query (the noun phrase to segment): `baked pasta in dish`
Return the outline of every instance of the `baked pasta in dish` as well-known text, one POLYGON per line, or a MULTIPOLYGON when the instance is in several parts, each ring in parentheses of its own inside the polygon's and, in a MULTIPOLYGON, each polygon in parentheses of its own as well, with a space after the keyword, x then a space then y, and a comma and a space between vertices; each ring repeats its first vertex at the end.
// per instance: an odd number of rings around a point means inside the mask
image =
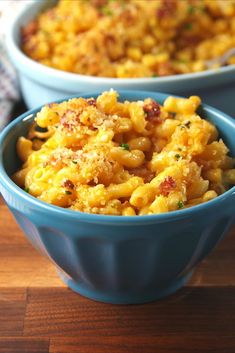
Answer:
MULTIPOLYGON (((180 74, 202 71, 207 69, 206 60, 212 59, 221 55, 235 46, 235 0, 76 0, 60 0, 55 6, 43 11, 22 29, 21 44, 22 49, 26 55, 42 64, 61 70, 86 75, 121 78, 152 77, 180 74)), ((235 64, 235 55, 228 60, 227 64, 235 64)), ((219 67, 216 63, 214 68, 219 67)))
POLYGON ((187 208, 213 199, 235 184, 234 160, 228 154, 228 148, 219 137, 216 127, 195 112, 200 104, 200 97, 178 98, 169 96, 162 105, 150 97, 142 101, 118 101, 118 92, 111 90, 102 93, 96 99, 75 98, 59 103, 54 103, 44 106, 38 113, 26 137, 19 137, 17 144, 17 154, 23 163, 22 168, 13 175, 13 181, 32 195, 43 201, 59 206, 89 213, 130 216, 155 214, 187 208))

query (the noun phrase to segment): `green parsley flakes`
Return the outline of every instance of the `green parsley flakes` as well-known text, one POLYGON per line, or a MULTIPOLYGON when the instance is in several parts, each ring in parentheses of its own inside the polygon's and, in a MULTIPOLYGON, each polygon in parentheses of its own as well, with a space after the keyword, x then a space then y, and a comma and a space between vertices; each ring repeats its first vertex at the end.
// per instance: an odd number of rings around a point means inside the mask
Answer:
POLYGON ((193 26, 192 23, 186 23, 184 27, 185 27, 186 30, 192 30, 193 26))
POLYGON ((181 157, 181 155, 179 154, 175 154, 175 157, 178 161, 181 157))
POLYGON ((101 8, 101 10, 102 14, 108 16, 112 16, 113 13, 111 9, 105 6, 101 8))
POLYGON ((124 150, 128 150, 129 152, 130 148, 129 145, 127 143, 124 143, 120 144, 120 147, 124 149, 124 150))
POLYGON ((188 10, 188 14, 193 14, 194 13, 196 8, 194 6, 190 5, 189 4, 188 10))
POLYGON ((178 205, 177 203, 179 209, 183 208, 184 207, 184 203, 182 201, 178 201, 178 205))
POLYGON ((184 124, 188 129, 190 127, 191 123, 192 122, 188 121, 184 124))

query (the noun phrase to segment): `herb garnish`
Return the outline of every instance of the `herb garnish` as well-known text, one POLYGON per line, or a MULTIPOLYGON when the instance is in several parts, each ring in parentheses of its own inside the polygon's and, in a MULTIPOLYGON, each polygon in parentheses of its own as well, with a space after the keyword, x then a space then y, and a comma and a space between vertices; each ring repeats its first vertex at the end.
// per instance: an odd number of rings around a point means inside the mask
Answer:
POLYGON ((191 123, 192 122, 188 121, 184 124, 188 129, 190 127, 191 123))
POLYGON ((106 6, 105 6, 101 8, 101 11, 103 15, 111 16, 113 13, 111 9, 106 6))
POLYGON ((68 190, 67 191, 66 189, 65 194, 70 195, 72 194, 72 192, 68 190))
POLYGON ((177 125, 181 127, 179 128, 182 129, 190 128, 191 122, 192 121, 187 121, 187 122, 183 124, 182 124, 177 125))
POLYGON ((127 143, 124 143, 120 144, 120 147, 124 149, 124 150, 128 150, 129 152, 130 148, 129 145, 127 143))
POLYGON ((187 30, 191 30, 193 27, 192 23, 186 23, 185 26, 186 31, 187 30))
POLYGON ((178 208, 180 209, 184 207, 184 203, 182 201, 178 201, 178 208))
POLYGON ((175 157, 177 160, 181 158, 181 155, 180 154, 176 154, 175 157))
POLYGON ((184 63, 184 64, 188 62, 186 59, 182 59, 180 58, 176 60, 178 63, 184 63))
POLYGON ((189 5, 188 9, 188 13, 191 14, 193 14, 195 11, 195 7, 191 5, 189 5))

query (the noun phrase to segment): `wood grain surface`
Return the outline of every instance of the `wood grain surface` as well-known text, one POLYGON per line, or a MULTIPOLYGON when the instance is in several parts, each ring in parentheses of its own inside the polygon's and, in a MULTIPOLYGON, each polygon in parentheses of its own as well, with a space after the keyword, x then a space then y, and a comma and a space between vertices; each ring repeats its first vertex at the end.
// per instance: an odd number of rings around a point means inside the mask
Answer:
POLYGON ((235 353, 235 226, 207 259, 198 267, 189 283, 182 289, 175 294, 163 300, 148 304, 140 305, 116 305, 104 304, 92 301, 72 292, 60 281, 52 264, 33 249, 21 231, 0 197, 0 353, 143 353, 235 353))

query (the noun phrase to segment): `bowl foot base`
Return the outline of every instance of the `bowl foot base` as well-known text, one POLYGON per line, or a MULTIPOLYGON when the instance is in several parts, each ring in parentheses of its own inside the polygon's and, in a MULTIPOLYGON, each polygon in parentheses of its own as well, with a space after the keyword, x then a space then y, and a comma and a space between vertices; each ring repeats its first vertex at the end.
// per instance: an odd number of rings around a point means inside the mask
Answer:
POLYGON ((62 281, 71 289, 77 293, 83 296, 96 301, 114 304, 139 304, 154 301, 165 297, 172 294, 181 288, 189 280, 192 275, 192 271, 183 276, 178 278, 172 282, 166 287, 161 288, 157 288, 151 292, 148 290, 146 294, 143 290, 138 293, 123 293, 118 292, 114 293, 109 293, 85 287, 83 284, 76 282, 63 272, 59 271, 58 273, 62 281))

